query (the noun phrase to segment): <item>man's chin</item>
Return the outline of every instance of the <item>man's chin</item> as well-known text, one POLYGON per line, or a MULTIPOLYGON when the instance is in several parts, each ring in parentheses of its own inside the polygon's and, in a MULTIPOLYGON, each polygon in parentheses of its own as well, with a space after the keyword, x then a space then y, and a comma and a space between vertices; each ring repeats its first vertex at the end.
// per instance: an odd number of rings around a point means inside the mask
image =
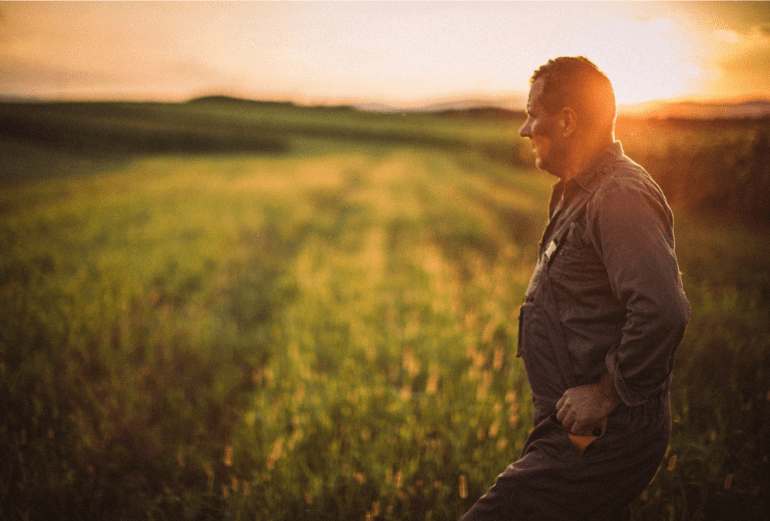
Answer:
POLYGON ((535 161, 535 166, 540 170, 550 174, 556 177, 561 177, 556 173, 552 172, 552 170, 547 163, 544 163, 541 159, 537 158, 535 161))

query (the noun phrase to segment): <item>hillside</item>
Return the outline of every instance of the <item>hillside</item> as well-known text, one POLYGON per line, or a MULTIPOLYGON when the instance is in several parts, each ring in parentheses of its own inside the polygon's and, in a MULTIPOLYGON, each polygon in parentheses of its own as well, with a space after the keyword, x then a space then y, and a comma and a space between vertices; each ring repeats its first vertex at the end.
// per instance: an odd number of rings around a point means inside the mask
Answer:
POLYGON ((653 102, 626 107, 623 114, 668 119, 694 119, 698 120, 721 119, 757 119, 770 117, 770 100, 755 100, 751 101, 732 103, 711 103, 686 101, 680 102, 653 102))

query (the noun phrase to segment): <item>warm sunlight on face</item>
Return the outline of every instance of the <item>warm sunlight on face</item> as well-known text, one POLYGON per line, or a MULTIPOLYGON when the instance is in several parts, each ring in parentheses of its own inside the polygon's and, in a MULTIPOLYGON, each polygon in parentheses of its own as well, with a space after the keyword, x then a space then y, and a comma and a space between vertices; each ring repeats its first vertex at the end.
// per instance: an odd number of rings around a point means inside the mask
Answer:
POLYGON ((569 54, 581 54, 590 58, 608 75, 614 86, 618 105, 631 104, 660 99, 675 98, 687 93, 698 73, 698 67, 687 61, 683 41, 673 21, 669 19, 660 19, 647 21, 613 18, 606 18, 582 33, 585 37, 569 48, 569 54))

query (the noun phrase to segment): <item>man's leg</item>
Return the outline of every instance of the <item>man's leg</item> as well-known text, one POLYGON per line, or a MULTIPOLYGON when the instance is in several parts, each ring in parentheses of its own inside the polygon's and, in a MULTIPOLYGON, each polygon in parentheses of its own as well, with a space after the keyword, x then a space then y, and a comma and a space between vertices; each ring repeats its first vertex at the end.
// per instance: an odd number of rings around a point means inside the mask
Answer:
POLYGON ((462 521, 490 520, 563 521, 621 521, 629 518, 628 504, 642 492, 654 475, 665 452, 668 441, 668 436, 654 436, 649 432, 616 433, 613 429, 587 448, 583 455, 572 445, 566 433, 557 422, 549 418, 537 426, 531 434, 521 459, 508 467, 497 479, 494 486, 470 509, 462 521))
POLYGON ((516 521, 576 521, 575 513, 564 507, 570 505, 570 501, 565 498, 572 488, 569 480, 563 478, 573 473, 569 470, 580 460, 580 454, 572 445, 563 429, 551 420, 546 420, 537 426, 530 435, 524 454, 520 460, 508 466, 484 496, 478 500, 461 521, 516 521))

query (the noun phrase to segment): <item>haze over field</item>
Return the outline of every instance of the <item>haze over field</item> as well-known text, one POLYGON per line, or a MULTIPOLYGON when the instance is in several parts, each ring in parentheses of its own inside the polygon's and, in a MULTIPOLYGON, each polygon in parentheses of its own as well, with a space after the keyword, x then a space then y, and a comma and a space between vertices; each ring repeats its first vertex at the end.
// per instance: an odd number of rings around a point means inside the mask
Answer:
POLYGON ((520 108, 532 71, 552 56, 584 54, 596 62, 612 78, 620 105, 660 100, 739 101, 770 98, 770 2, 234 2, 222 3, 194 2, 2 2, 0 14, 0 97, 15 99, 102 99, 180 101, 198 96, 214 94, 311 104, 352 104, 375 103, 397 106, 420 106, 456 100, 479 99, 520 108))

